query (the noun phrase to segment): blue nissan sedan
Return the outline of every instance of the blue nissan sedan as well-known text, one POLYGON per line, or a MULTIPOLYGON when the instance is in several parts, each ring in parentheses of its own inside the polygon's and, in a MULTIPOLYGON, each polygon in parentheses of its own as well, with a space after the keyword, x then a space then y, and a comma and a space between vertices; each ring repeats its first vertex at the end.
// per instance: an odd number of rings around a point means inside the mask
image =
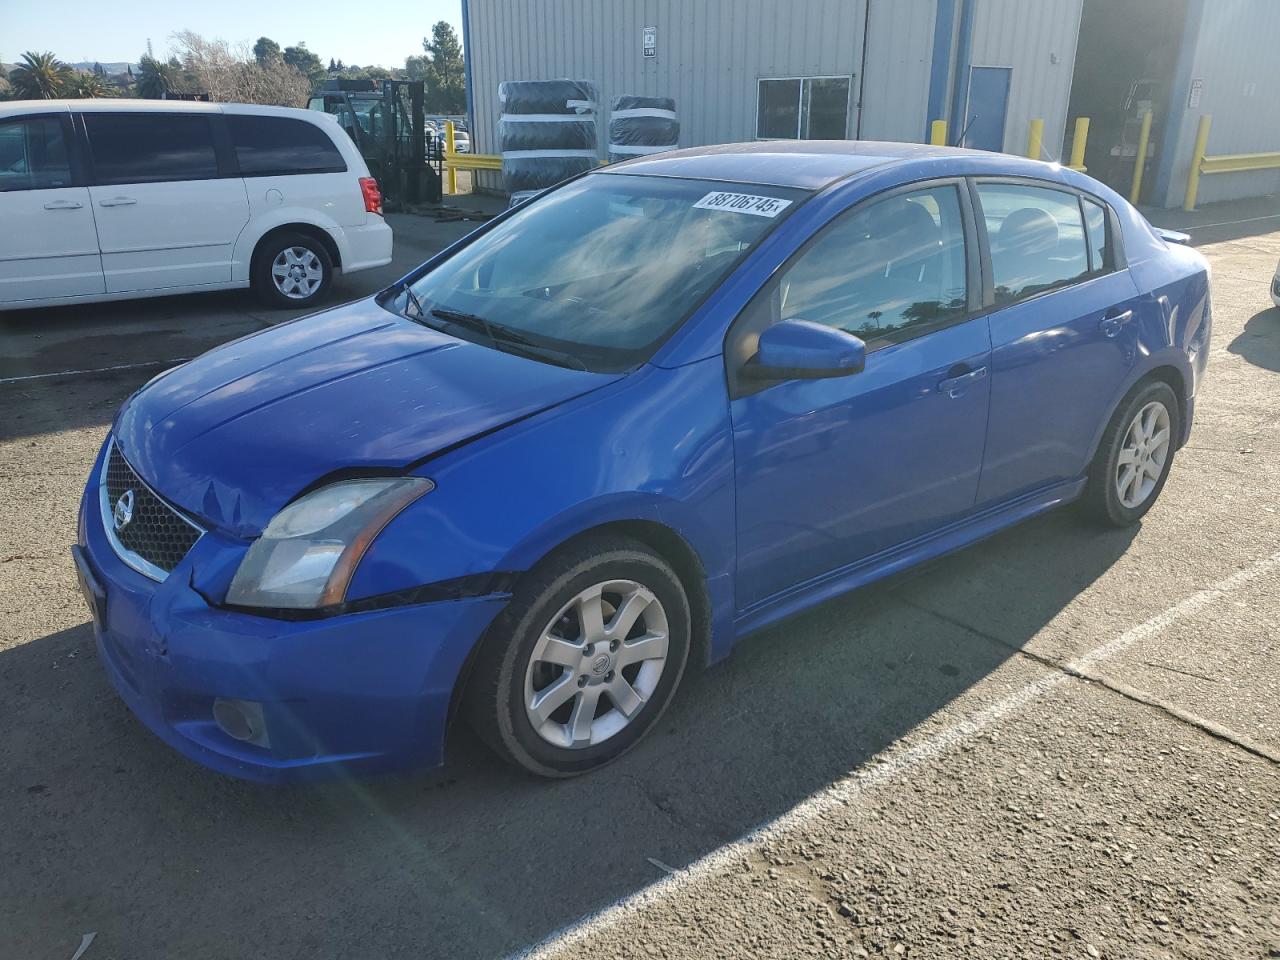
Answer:
POLYGON ((742 636, 813 605, 1073 500, 1101 524, 1133 525, 1153 506, 1190 428, 1211 330, 1207 263, 1178 236, 1159 233, 1113 190, 1060 166, 988 153, 866 141, 741 144, 677 151, 604 168, 565 183, 491 221, 379 295, 233 341, 156 378, 124 403, 90 475, 73 550, 107 674, 142 722, 184 755, 228 774, 265 781, 441 761, 450 718, 462 715, 502 757, 539 776, 578 775, 619 757, 655 726, 687 670, 723 659, 742 636))

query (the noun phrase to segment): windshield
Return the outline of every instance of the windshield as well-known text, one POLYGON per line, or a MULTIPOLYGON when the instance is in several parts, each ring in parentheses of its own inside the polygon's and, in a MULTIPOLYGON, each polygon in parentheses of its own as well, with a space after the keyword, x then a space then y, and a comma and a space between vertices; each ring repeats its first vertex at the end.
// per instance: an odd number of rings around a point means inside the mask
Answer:
POLYGON ((595 370, 624 370, 641 363, 804 194, 784 188, 659 177, 609 174, 585 176, 522 207, 503 222, 412 284, 396 305, 414 319, 447 327, 450 332, 503 349, 501 341, 515 341, 530 355, 540 346, 577 366, 595 370))

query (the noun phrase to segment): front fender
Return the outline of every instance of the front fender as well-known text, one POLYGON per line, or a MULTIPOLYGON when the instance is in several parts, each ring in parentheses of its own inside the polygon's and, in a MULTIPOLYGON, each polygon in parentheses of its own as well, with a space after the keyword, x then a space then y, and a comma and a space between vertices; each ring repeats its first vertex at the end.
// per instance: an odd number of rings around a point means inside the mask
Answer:
POLYGON ((364 557, 350 585, 347 599, 357 599, 477 574, 525 571, 559 544, 601 524, 627 520, 660 522, 691 544, 710 580, 732 573, 735 529, 732 444, 722 363, 713 359, 674 369, 646 367, 609 386, 467 444, 425 464, 417 472, 434 480, 437 488, 413 504, 383 530, 364 557))

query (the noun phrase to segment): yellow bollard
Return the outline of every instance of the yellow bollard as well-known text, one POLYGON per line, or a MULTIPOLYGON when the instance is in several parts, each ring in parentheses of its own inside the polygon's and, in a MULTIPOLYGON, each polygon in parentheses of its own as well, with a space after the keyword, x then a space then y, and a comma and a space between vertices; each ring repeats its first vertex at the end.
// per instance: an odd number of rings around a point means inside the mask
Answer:
POLYGON ((1205 156, 1211 121, 1211 115, 1206 114, 1201 116, 1196 138, 1183 209, 1189 212, 1194 210, 1198 194, 1198 188, 1201 171, 1201 166, 1205 156))
POLYGON ((1032 119, 1030 123, 1027 150, 1027 156, 1032 159, 1040 159, 1042 151, 1044 119, 1032 119))
POLYGON ((1090 123, 1090 119, 1086 117, 1081 117, 1076 120, 1072 144, 1072 148, 1069 166, 1074 170, 1085 173, 1085 151, 1090 123))
POLYGON ((1132 183, 1128 198, 1129 202, 1136 205, 1139 199, 1142 184, 1152 122, 1152 111, 1146 111, 1142 118, 1132 183))
POLYGON ((929 144, 947 146, 947 122, 944 120, 935 120, 931 124, 929 144))
POLYGON ((446 193, 450 195, 457 195, 457 170, 449 163, 455 156, 456 150, 455 127, 453 121, 449 120, 445 124, 445 133, 446 193))

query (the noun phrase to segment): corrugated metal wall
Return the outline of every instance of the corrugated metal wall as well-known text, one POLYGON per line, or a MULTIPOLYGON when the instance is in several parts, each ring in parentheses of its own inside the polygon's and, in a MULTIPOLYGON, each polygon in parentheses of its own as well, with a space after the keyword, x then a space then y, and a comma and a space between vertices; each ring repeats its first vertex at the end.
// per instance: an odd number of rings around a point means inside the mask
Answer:
MULTIPOLYGON (((1171 116, 1179 123, 1173 146, 1173 167, 1164 203, 1172 207, 1183 202, 1200 115, 1213 115, 1208 148, 1209 155, 1280 151, 1280 63, 1280 4, 1273 0, 1214 0, 1205 4, 1186 84, 1195 79, 1203 80, 1199 107, 1191 109, 1184 94, 1171 116)), ((1216 175, 1201 178, 1198 203, 1265 195, 1280 191, 1280 171, 1271 170, 1216 175)))
MULTIPOLYGON (((595 81, 604 112, 611 96, 626 94, 673 96, 681 116, 681 146, 748 140, 755 136, 757 79, 770 77, 853 76, 848 132, 852 137, 857 129, 857 77, 862 69, 862 44, 867 0, 697 0, 468 0, 474 119, 473 143, 478 152, 496 153, 497 87, 500 80, 570 77, 595 81), (657 57, 642 57, 642 29, 657 27, 657 57)), ((921 140, 924 128, 936 0, 870 0, 871 43, 866 60, 867 78, 861 134, 864 138, 921 140)))
POLYGON ((937 0, 872 0, 868 33, 871 39, 866 53, 860 133, 863 139, 918 141, 923 140, 927 118, 933 38, 937 0))
POLYGON ((974 15, 970 61, 973 65, 1012 67, 1012 78, 1005 132, 1004 151, 1021 155, 1026 149, 1030 119, 1045 119, 1043 159, 1060 160, 1083 0, 978 0, 974 15))

